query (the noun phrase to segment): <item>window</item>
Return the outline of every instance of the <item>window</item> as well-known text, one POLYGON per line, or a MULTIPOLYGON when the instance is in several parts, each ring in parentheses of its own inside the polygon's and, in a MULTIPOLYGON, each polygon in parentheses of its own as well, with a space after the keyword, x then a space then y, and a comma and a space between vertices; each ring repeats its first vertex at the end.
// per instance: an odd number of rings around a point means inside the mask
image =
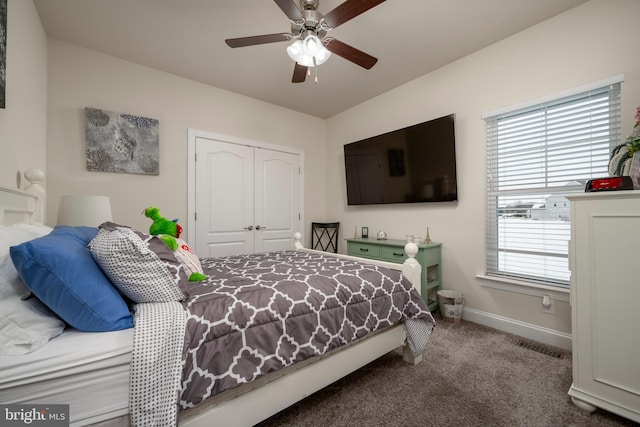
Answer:
POLYGON ((540 284, 568 287, 570 275, 568 265, 568 242, 570 235, 570 221, 569 204, 564 195, 571 192, 582 192, 588 179, 608 175, 609 158, 612 148, 621 142, 620 117, 620 79, 600 86, 526 106, 485 116, 487 148, 487 176, 486 199, 487 229, 487 275, 522 280, 540 284))

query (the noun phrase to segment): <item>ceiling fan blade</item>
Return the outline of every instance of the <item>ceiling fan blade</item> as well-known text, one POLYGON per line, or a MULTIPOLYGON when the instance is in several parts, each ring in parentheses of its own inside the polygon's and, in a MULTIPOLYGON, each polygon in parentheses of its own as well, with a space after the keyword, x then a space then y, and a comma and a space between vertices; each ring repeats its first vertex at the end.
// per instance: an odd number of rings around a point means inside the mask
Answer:
POLYGON ((366 69, 370 69, 377 63, 378 59, 345 43, 333 38, 328 38, 324 40, 326 48, 331 52, 362 67, 366 69))
POLYGON ((347 0, 323 16, 323 21, 329 28, 334 28, 350 20, 376 6, 385 1, 386 0, 347 0))
POLYGON ((274 34, 262 35, 228 39, 225 40, 227 45, 233 48, 250 46, 255 45, 263 44, 286 41, 290 40, 292 36, 288 33, 278 33, 274 34))
POLYGON ((294 21, 298 21, 303 19, 302 13, 293 0, 274 0, 275 2, 281 9, 290 20, 294 21))
POLYGON ((300 64, 296 62, 292 78, 292 83, 301 83, 305 81, 308 69, 308 67, 306 66, 300 65, 300 64))

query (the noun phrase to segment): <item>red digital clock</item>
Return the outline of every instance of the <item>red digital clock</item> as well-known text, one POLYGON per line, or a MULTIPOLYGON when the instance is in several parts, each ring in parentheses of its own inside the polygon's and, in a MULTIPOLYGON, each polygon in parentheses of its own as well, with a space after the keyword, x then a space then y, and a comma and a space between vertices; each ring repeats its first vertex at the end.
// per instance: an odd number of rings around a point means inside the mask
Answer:
POLYGON ((607 191, 624 190, 634 190, 632 179, 628 176, 612 176, 614 177, 598 178, 589 180, 586 184, 585 188, 585 192, 607 191))

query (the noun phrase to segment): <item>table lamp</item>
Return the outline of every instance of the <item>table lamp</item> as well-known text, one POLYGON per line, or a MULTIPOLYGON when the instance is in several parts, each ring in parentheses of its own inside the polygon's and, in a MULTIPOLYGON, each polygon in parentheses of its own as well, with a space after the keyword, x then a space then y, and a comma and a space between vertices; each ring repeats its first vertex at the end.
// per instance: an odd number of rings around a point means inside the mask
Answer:
POLYGON ((100 196, 72 195, 70 196, 63 196, 60 201, 57 224, 60 225, 97 227, 104 222, 108 221, 112 221, 112 215, 109 196, 100 196))

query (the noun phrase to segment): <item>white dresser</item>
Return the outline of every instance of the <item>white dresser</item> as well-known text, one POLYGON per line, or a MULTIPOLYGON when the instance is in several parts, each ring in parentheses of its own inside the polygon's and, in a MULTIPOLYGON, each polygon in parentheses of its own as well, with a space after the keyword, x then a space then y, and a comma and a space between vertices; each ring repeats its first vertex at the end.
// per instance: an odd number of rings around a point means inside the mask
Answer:
POLYGON ((567 196, 571 204, 571 239, 569 250, 569 261, 571 272, 572 338, 573 364, 573 383, 568 393, 579 408, 592 413, 597 407, 640 422, 640 190, 578 194, 567 196))

